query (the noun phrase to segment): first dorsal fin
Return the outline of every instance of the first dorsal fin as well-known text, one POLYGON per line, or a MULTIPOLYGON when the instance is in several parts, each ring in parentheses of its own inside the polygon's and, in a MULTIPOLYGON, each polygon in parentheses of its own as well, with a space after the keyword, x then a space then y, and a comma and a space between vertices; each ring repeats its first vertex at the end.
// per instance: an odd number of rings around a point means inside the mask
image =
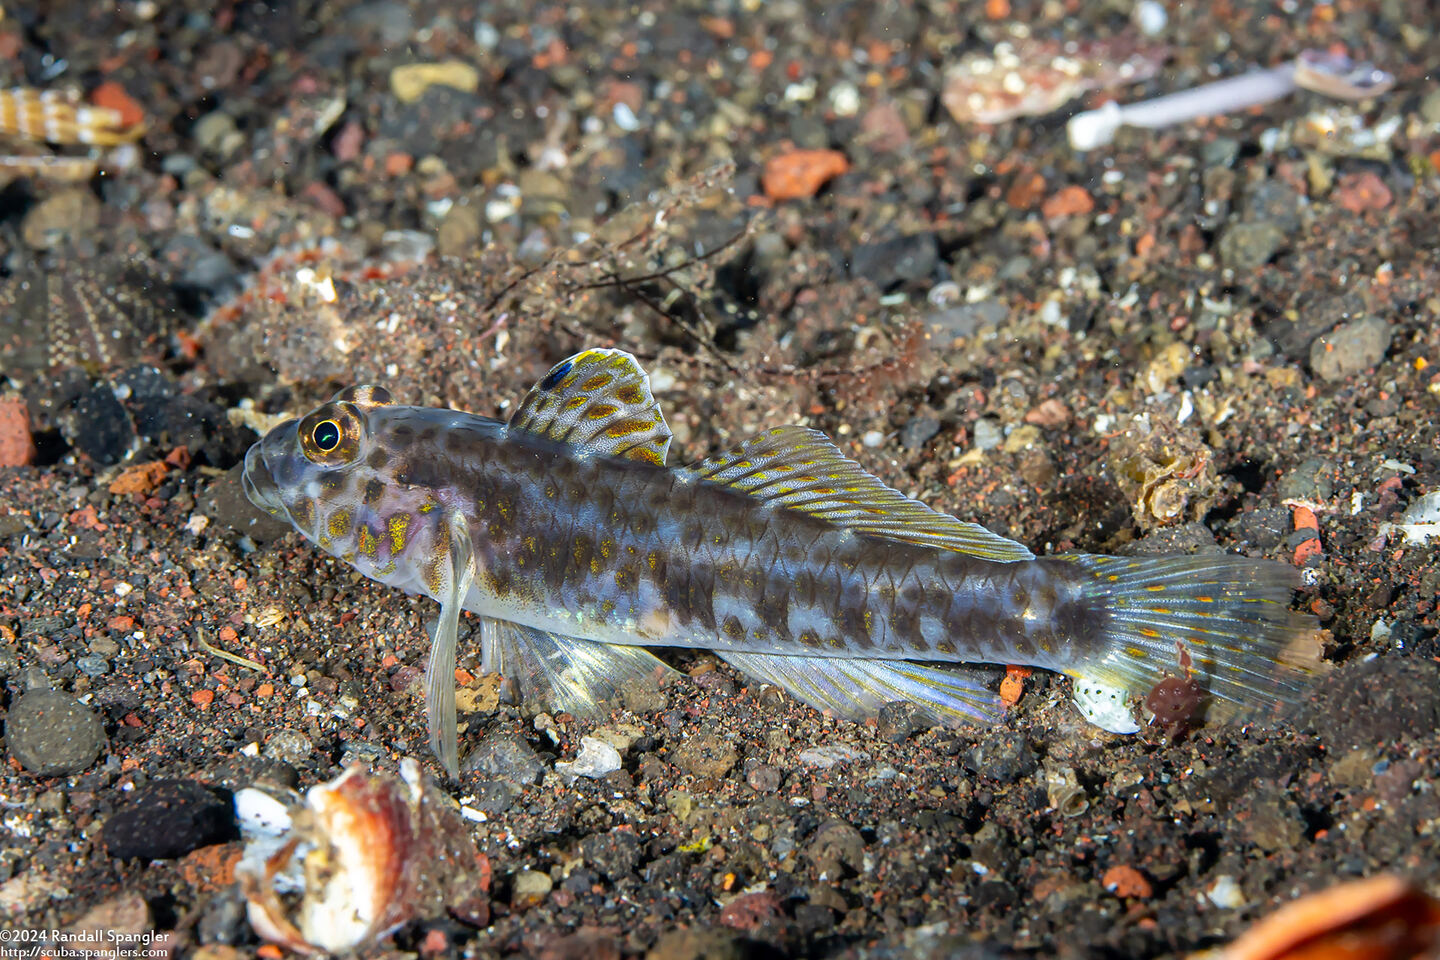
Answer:
POLYGON ((599 455, 627 458, 661 466, 665 465, 671 434, 651 390, 648 377, 633 355, 619 350, 595 348, 584 351, 557 364, 530 390, 508 423, 510 427, 566 443, 599 455))
POLYGON ((767 430, 733 450, 681 469, 682 475, 739 490, 759 500, 802 512, 864 534, 945 549, 998 561, 1014 561, 1034 559, 1028 548, 981 527, 939 512, 888 487, 853 461, 846 458, 822 433, 795 425, 767 430))

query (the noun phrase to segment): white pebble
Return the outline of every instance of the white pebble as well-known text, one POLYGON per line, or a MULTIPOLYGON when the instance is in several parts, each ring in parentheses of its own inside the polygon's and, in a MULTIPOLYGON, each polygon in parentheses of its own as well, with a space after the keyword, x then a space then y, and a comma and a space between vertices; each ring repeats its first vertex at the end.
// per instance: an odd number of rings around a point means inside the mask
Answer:
POLYGON ((860 92, 854 84, 847 81, 842 81, 830 89, 829 98, 831 106, 837 116, 850 117, 858 113, 861 102, 860 92))
POLYGON ((828 744, 802 751, 798 756, 799 762, 807 766, 822 769, 828 769, 838 764, 868 760, 869 756, 866 752, 841 744, 828 744))
POLYGON ((884 435, 882 432, 871 430, 862 435, 862 444, 868 448, 876 448, 882 445, 884 441, 884 435))
POLYGON ((1212 883, 1206 891, 1206 897, 1217 907, 1224 909, 1234 909, 1244 905, 1245 902, 1242 889, 1231 875, 1221 875, 1212 883))
POLYGON ((1075 679, 1072 700, 1087 721, 1110 732, 1118 734, 1134 734, 1140 730, 1129 704, 1129 692, 1127 688, 1110 686, 1083 679, 1075 679))
POLYGON ((621 757, 615 747, 598 738, 586 736, 581 738, 581 747, 574 762, 557 762, 554 767, 558 772, 572 780, 579 777, 598 779, 621 768, 621 757))
POLYGON ((637 131, 642 127, 642 123, 631 108, 625 102, 617 102, 614 106, 612 115, 615 122, 621 129, 630 132, 637 131))
POLYGON ((1133 18, 1140 31, 1148 36, 1155 36, 1164 31, 1168 23, 1168 14, 1164 7, 1154 0, 1141 0, 1136 5, 1133 11, 1133 18))

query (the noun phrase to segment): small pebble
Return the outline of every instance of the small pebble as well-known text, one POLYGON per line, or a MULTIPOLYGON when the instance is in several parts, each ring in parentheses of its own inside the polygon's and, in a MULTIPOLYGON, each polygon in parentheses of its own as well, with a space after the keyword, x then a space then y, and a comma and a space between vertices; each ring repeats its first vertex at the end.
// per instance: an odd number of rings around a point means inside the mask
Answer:
POLYGON ((698 733, 685 740, 674 752, 673 762, 683 770, 696 776, 721 778, 734 766, 739 756, 730 740, 712 734, 698 733))
POLYGON ((266 741, 264 747, 264 756, 286 763, 298 769, 307 761, 314 749, 313 742, 303 733, 290 729, 282 729, 270 736, 266 741))
POLYGON ((521 787, 538 782, 545 770, 545 765, 527 741, 514 735, 499 733, 483 739, 462 762, 462 773, 479 773, 484 779, 508 781, 521 787))
POLYGON ((781 781, 781 771, 772 765, 762 764, 750 770, 746 776, 747 783, 755 790, 762 793, 773 793, 779 788, 781 781))
POLYGON ((819 769, 828 769, 839 764, 850 763, 868 759, 869 755, 865 752, 842 744, 828 744, 802 751, 798 755, 798 760, 804 765, 819 769))
POLYGON ((391 92, 402 102, 410 103, 419 99, 430 86, 444 86, 471 93, 479 88, 479 72, 475 67, 460 61, 447 61, 440 63, 423 63, 395 66, 390 75, 391 92))
POLYGON ((531 870, 523 870, 515 876, 512 888, 511 903, 513 907, 522 908, 532 906, 545 898, 553 887, 553 881, 547 873, 531 870))
POLYGON ((586 863, 613 881, 632 873, 640 860, 642 851, 639 837, 630 829, 614 829, 606 832, 594 833, 580 841, 579 850, 586 863))
POLYGON ((917 450, 923 448, 926 443, 940 432, 941 424, 939 419, 929 414, 920 414, 907 421, 900 433, 901 446, 908 450, 917 450))
POLYGON ((99 755, 106 742, 104 728, 94 711, 65 693, 50 689, 31 689, 16 700, 10 708, 6 722, 6 740, 12 756, 27 770, 39 776, 65 776, 79 773, 89 767, 99 755))
POLYGON ((1245 902, 1243 892, 1236 880, 1231 875, 1221 875, 1212 883, 1206 891, 1206 897, 1217 907, 1223 909, 1235 909, 1243 906, 1245 902))
POLYGON ((556 762, 555 769, 563 775, 571 779, 582 777, 593 779, 598 779, 621 768, 621 756, 614 746, 598 738, 586 736, 581 738, 581 746, 575 760, 571 762, 556 762))
POLYGON ((1388 323, 1381 319, 1368 317, 1341 325, 1329 333, 1316 339, 1312 345, 1310 353, 1310 366, 1316 375, 1327 381, 1337 381, 1362 372, 1378 364, 1383 358, 1389 346, 1392 332, 1388 323))
POLYGON ((1285 232, 1275 223, 1266 221, 1257 223, 1238 223, 1226 230, 1219 242, 1220 257, 1225 266, 1237 270, 1256 270, 1268 262, 1280 250, 1286 239, 1285 232))
POLYGON ((877 720, 877 732, 882 739, 891 743, 901 743, 922 726, 917 716, 918 709, 915 704, 905 701, 897 701, 886 704, 880 709, 877 720))
POLYGON ((103 657, 94 654, 90 654, 79 658, 75 661, 77 669, 88 676, 93 678, 105 675, 110 669, 110 663, 103 657))
POLYGON ((976 448, 983 451, 987 451, 1000 446, 1004 438, 1003 432, 999 424, 991 418, 982 418, 977 420, 973 428, 973 437, 976 448))

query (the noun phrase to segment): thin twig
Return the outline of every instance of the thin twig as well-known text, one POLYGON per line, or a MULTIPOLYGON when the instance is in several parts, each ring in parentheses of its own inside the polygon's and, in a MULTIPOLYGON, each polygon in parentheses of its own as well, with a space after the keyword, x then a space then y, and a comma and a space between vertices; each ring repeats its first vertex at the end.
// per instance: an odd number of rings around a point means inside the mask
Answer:
POLYGON ((203 628, 198 628, 196 640, 198 645, 205 651, 225 661, 263 673, 267 672, 263 665, 255 661, 212 646, 206 641, 203 628))

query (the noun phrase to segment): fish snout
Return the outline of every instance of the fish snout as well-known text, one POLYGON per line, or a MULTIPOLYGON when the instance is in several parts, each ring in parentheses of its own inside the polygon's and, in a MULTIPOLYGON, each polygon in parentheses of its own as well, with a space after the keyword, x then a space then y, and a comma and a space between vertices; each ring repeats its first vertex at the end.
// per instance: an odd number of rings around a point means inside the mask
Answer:
POLYGON ((283 507, 279 489, 266 463, 262 448, 265 442, 264 438, 251 446, 246 455, 242 475, 242 485, 247 498, 258 508, 273 515, 281 514, 283 507))

